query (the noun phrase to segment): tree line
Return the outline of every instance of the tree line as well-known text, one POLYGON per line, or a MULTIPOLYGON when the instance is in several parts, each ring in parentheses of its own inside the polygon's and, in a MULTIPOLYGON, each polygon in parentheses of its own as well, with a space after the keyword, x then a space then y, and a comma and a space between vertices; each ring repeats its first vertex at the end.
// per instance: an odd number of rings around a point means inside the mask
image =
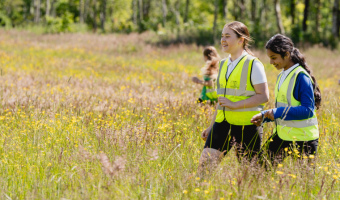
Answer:
MULTIPOLYGON (((245 23, 250 29, 251 34, 256 41, 261 41, 276 33, 288 34, 296 43, 307 44, 322 44, 333 47, 338 43, 340 22, 340 13, 339 0, 213 0, 209 1, 203 0, 0 0, 0 25, 8 27, 23 27, 38 26, 45 27, 46 32, 58 32, 77 31, 80 26, 95 32, 122 32, 127 33, 134 32, 155 31, 162 38, 171 42, 185 42, 212 43, 218 39, 221 28, 225 23, 236 20, 245 23)), ((256 42, 255 46, 262 46, 262 42, 256 42)))

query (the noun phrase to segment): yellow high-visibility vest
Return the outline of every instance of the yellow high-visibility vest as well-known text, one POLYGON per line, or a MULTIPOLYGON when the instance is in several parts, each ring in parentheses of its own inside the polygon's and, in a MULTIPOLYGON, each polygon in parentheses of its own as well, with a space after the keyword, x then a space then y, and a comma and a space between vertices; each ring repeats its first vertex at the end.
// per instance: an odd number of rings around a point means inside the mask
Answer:
POLYGON ((206 96, 211 100, 217 100, 218 96, 217 97, 217 93, 214 87, 212 87, 206 86, 206 96))
MULTIPOLYGON (((226 81, 226 75, 228 67, 228 59, 220 60, 220 68, 217 80, 217 97, 227 97, 230 101, 235 102, 244 100, 256 95, 254 88, 251 83, 251 72, 253 61, 258 58, 249 55, 245 55, 239 62, 232 72, 226 81)), ((235 125, 253 125, 250 121, 253 116, 259 113, 263 110, 264 104, 255 107, 249 108, 243 108, 234 110, 218 105, 216 118, 215 122, 221 122, 225 120, 229 123, 235 125)))
POLYGON ((282 140, 291 141, 308 141, 313 140, 319 138, 318 121, 315 112, 311 112, 310 117, 304 120, 285 120, 285 113, 288 113, 291 106, 292 107, 301 106, 301 102, 295 99, 294 95, 293 95, 297 77, 299 73, 303 73, 307 75, 313 83, 312 79, 306 70, 302 67, 298 66, 288 75, 280 87, 280 90, 278 87, 282 74, 282 71, 278 76, 275 88, 275 107, 286 107, 282 117, 275 119, 276 127, 274 130, 274 133, 276 131, 282 140))

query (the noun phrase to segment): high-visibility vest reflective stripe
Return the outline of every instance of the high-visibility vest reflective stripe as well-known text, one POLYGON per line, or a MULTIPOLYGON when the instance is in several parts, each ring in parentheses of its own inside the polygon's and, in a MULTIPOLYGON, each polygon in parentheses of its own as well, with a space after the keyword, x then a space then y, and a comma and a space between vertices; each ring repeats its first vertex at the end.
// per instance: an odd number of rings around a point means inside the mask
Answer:
POLYGON ((315 112, 312 112, 310 118, 303 120, 285 120, 285 116, 289 111, 291 107, 301 106, 301 102, 295 99, 294 94, 293 96, 294 89, 296 82, 297 77, 299 73, 303 73, 307 75, 313 83, 313 81, 309 74, 300 66, 298 66, 288 75, 279 89, 278 90, 278 85, 280 81, 282 75, 282 71, 278 76, 275 88, 275 94, 276 104, 275 102, 276 107, 285 107, 282 118, 275 119, 276 127, 274 130, 274 133, 276 131, 281 139, 288 141, 308 141, 316 139, 319 137, 318 125, 318 121, 315 112))
POLYGON ((308 126, 318 125, 318 121, 317 118, 309 118, 309 119, 301 121, 290 120, 290 121, 280 119, 276 119, 276 121, 277 125, 289 127, 301 128, 310 127, 308 126))
POLYGON ((262 111, 264 107, 263 105, 257 106, 258 107, 248 108, 236 109, 232 110, 232 109, 225 107, 220 106, 222 105, 218 105, 218 110, 231 111, 235 112, 239 112, 254 111, 262 111))
POLYGON ((250 97, 255 95, 257 93, 254 91, 250 91, 240 90, 228 88, 220 88, 218 89, 217 90, 217 95, 224 95, 224 93, 228 95, 241 96, 245 96, 250 97))
POLYGON ((210 87, 206 86, 206 96, 211 100, 216 100, 218 98, 216 90, 215 91, 214 87, 210 87))
MULTIPOLYGON (((228 60, 226 59, 220 61, 220 68, 217 80, 217 96, 225 97, 234 102, 241 101, 249 98, 257 94, 256 93, 250 81, 251 69, 253 62, 256 58, 249 55, 245 55, 239 62, 229 76, 228 80, 226 80, 226 75, 228 68, 228 60)), ((234 125, 251 125, 250 121, 253 116, 263 110, 264 104, 258 106, 250 108, 245 108, 232 110, 226 107, 218 105, 217 109, 216 122, 221 122, 225 120, 234 125)))

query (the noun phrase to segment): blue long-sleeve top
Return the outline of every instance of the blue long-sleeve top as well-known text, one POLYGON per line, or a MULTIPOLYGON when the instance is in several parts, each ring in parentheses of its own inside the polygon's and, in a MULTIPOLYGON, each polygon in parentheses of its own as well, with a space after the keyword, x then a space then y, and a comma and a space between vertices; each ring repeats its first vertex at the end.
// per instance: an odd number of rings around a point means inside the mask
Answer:
MULTIPOLYGON (((274 116, 275 119, 279 118, 283 118, 285 116, 285 120, 300 120, 307 119, 313 116, 314 114, 315 107, 314 96, 313 85, 310 79, 307 75, 303 73, 299 73, 296 82, 293 94, 295 99, 301 102, 301 106, 291 107, 287 114, 287 108, 284 114, 285 107, 274 108, 273 110, 274 116)), ((271 122, 271 120, 265 117, 264 122, 271 122)), ((268 112, 270 110, 261 111, 264 116, 264 113, 268 112)))

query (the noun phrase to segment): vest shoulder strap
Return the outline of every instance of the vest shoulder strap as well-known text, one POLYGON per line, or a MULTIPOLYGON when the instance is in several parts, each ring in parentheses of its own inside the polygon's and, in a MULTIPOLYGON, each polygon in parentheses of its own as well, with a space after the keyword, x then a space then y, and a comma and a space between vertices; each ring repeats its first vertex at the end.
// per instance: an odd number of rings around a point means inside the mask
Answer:
POLYGON ((283 72, 282 70, 278 75, 277 78, 276 83, 278 83, 279 79, 281 76, 283 72))
POLYGON ((220 60, 220 71, 222 67, 227 60, 227 58, 220 60))
POLYGON ((219 81, 220 77, 220 76, 222 69, 222 68, 224 64, 227 60, 227 58, 220 60, 219 63, 219 72, 217 78, 217 84, 216 84, 218 89, 219 87, 220 89, 220 81, 219 83, 220 79, 219 81))
POLYGON ((256 59, 256 57, 249 55, 247 55, 244 63, 243 66, 241 74, 240 85, 240 90, 244 90, 245 91, 247 87, 247 82, 249 67, 250 62, 255 59, 256 59))
POLYGON ((297 75, 302 72, 309 77, 313 85, 314 83, 312 77, 310 75, 303 67, 299 66, 299 68, 297 72, 296 73, 297 75))
POLYGON ((288 87, 287 94, 286 93, 287 97, 288 105, 291 106, 292 99, 293 97, 292 92, 293 94, 293 90, 295 86, 295 81, 299 73, 301 73, 301 72, 305 74, 309 77, 313 84, 314 84, 312 79, 308 73, 303 67, 299 66, 295 71, 293 75, 289 81, 288 87))
POLYGON ((247 55, 247 58, 246 59, 250 61, 255 59, 257 58, 251 55, 247 55))

